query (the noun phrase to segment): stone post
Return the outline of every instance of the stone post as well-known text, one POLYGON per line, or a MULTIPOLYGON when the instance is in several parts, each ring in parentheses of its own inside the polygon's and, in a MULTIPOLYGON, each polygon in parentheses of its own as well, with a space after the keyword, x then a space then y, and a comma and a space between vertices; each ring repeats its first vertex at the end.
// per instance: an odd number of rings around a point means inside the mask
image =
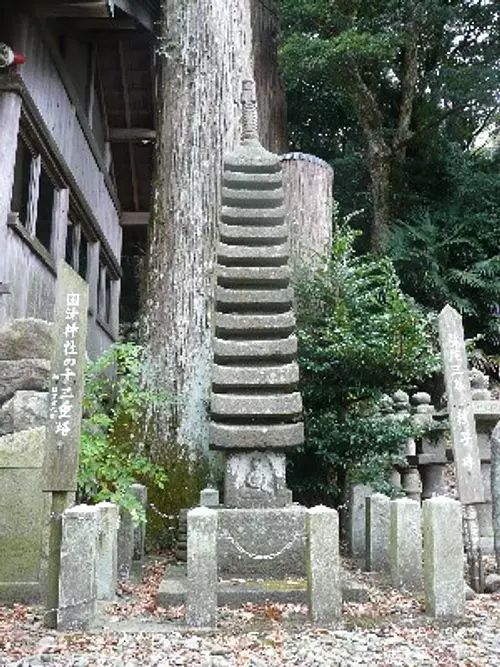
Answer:
POLYGON ((59 607, 57 613, 57 629, 64 631, 84 631, 89 629, 94 618, 96 601, 96 572, 97 550, 99 518, 100 511, 97 506, 78 505, 65 511, 62 515, 62 533, 60 563, 59 594, 59 607))
POLYGON ((216 488, 206 487, 200 491, 200 506, 211 507, 217 507, 219 504, 219 492, 216 488))
POLYGON ((96 571, 96 595, 98 600, 113 600, 115 596, 117 580, 117 537, 119 521, 119 509, 117 505, 109 502, 102 502, 96 505, 99 511, 98 539, 96 571))
POLYGON ((424 566, 424 584, 426 611, 438 618, 443 617, 463 617, 465 602, 464 561, 464 551, 462 535, 462 509, 459 502, 445 497, 435 497, 423 502, 424 566))
POLYGON ((306 510, 307 560, 307 575, 309 606, 309 613, 314 623, 326 624, 335 620, 341 614, 342 598, 340 580, 339 542, 339 520, 337 511, 323 506, 319 506, 306 510))
MULTIPOLYGON (((133 525, 133 561, 143 561, 145 550, 145 538, 146 526, 145 522, 141 522, 133 525)), ((147 506, 147 487, 141 484, 136 483, 129 486, 131 493, 138 499, 145 511, 147 506)))
POLYGON ((125 580, 129 578, 132 565, 134 550, 134 523, 131 514, 121 506, 119 525, 117 539, 117 565, 118 579, 125 580))
POLYGON ((365 507, 366 497, 372 493, 371 487, 357 483, 350 488, 349 507, 349 544, 351 553, 354 558, 364 558, 365 554, 366 539, 365 526, 365 507))
POLYGON ((390 521, 391 511, 390 498, 383 494, 377 493, 366 497, 366 571, 387 572, 390 570, 390 521))
POLYGON ((390 539, 391 561, 391 578, 394 586, 414 591, 420 591, 422 587, 422 545, 420 504, 416 501, 406 498, 391 500, 391 534, 390 539))
POLYGON ((212 627, 216 625, 217 613, 217 512, 207 507, 199 507, 189 511, 187 515, 188 529, 187 582, 186 607, 186 621, 189 626, 198 627, 212 627))

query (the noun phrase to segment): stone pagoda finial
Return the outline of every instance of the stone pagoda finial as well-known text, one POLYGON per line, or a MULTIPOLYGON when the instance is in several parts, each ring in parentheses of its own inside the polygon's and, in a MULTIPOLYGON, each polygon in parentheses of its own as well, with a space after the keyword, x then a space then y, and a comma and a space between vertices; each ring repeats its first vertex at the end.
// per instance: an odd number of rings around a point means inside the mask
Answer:
POLYGON ((241 105, 242 103, 242 144, 250 143, 253 141, 258 141, 258 116, 257 101, 255 87, 255 82, 252 80, 244 80, 242 86, 241 105))

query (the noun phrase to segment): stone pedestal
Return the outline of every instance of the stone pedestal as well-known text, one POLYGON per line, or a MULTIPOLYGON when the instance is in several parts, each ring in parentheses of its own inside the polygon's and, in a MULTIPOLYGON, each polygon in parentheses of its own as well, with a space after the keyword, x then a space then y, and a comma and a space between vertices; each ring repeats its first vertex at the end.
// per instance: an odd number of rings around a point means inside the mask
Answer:
POLYGON ((186 621, 189 626, 200 627, 212 627, 216 625, 217 615, 217 511, 206 507, 200 507, 189 511, 187 516, 188 528, 187 590, 186 595, 186 621))
POLYGON ((330 623, 340 616, 342 604, 342 595, 340 577, 339 538, 339 518, 336 510, 321 506, 306 510, 307 557, 307 570, 309 609, 309 614, 315 623, 330 623))

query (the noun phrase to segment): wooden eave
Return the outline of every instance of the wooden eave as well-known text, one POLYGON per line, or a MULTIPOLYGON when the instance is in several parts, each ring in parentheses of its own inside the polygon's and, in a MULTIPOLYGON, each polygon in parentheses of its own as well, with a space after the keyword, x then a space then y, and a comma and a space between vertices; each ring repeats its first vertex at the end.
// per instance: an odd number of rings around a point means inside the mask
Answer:
POLYGON ((31 4, 39 15, 55 18, 111 19, 121 12, 132 19, 148 31, 153 32, 154 24, 159 12, 159 0, 37 0, 31 4))

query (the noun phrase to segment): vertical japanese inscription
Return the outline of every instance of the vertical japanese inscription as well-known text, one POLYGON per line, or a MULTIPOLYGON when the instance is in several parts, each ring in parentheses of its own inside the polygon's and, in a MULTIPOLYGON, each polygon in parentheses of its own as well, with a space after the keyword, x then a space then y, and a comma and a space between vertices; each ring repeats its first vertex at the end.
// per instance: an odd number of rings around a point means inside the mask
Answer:
POLYGON ((457 476, 457 481, 460 500, 463 504, 472 504, 484 502, 484 496, 476 431, 472 402, 462 320, 461 316, 454 309, 447 305, 441 312, 439 316, 439 335, 447 397, 451 437, 457 476))
POLYGON ((85 357, 88 302, 88 285, 66 263, 60 262, 56 287, 56 301, 54 313, 54 347, 51 364, 49 419, 47 425, 47 443, 43 477, 44 491, 72 491, 76 489, 78 458, 80 435, 85 357))

